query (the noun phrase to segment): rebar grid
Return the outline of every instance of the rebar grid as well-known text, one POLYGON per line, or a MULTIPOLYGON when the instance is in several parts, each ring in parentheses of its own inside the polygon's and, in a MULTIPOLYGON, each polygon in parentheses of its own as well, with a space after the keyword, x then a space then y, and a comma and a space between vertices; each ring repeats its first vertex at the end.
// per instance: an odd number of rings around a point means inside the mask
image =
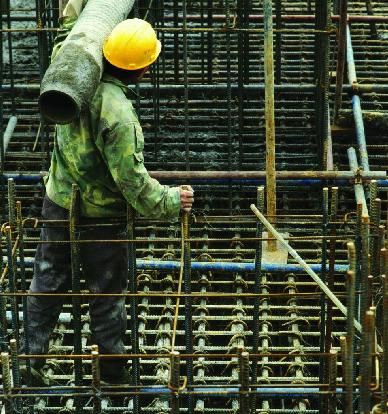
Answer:
MULTIPOLYGON (((205 244, 200 256, 185 259, 186 244, 198 243, 190 237, 187 217, 183 219, 181 246, 170 252, 173 246, 168 238, 156 238, 152 225, 148 244, 165 246, 165 253, 149 254, 148 261, 165 260, 182 256, 180 277, 176 271, 166 273, 144 270, 135 272, 143 291, 133 292, 139 300, 137 307, 141 316, 139 327, 139 348, 143 353, 132 352, 137 348, 130 345, 130 340, 127 348, 129 352, 121 357, 130 359, 130 365, 133 367, 136 360, 142 368, 138 383, 125 389, 106 389, 103 386, 99 392, 101 402, 113 396, 123 399, 126 395, 132 405, 136 398, 142 404, 148 397, 154 400, 149 408, 169 412, 176 400, 192 399, 194 406, 206 412, 212 398, 231 396, 229 412, 237 412, 245 401, 264 398, 258 409, 276 409, 275 394, 284 398, 287 409, 306 413, 319 396, 338 395, 338 400, 345 391, 341 381, 333 388, 333 379, 323 382, 314 374, 322 362, 329 370, 332 354, 320 352, 319 335, 314 334, 322 322, 318 307, 302 301, 318 296, 313 284, 302 273, 262 274, 258 321, 252 316, 252 299, 256 297, 248 292, 254 287, 251 273, 222 273, 213 270, 210 280, 205 272, 192 286, 192 293, 182 290, 185 262, 193 259, 212 263, 208 245, 217 241, 215 237, 211 243, 206 236, 200 239, 205 244), (189 384, 184 374, 179 387, 168 388, 173 353, 178 352, 181 361, 179 371, 186 371, 189 363, 194 367, 192 384, 189 384), (253 382, 242 377, 241 363, 237 361, 246 353, 251 365, 259 363, 259 377, 253 382), (191 336, 185 339, 187 315, 184 315, 183 309, 190 310, 194 328, 191 336), (251 341, 252 332, 250 326, 259 326, 259 345, 256 352, 251 341), (283 292, 277 296, 283 305, 271 306, 270 290, 283 292), (231 275, 235 288, 231 287, 229 294, 222 291, 231 275), (190 309, 180 301, 190 296, 194 300, 190 309), (220 293, 214 292, 211 300, 208 290, 219 290, 220 293), (210 305, 208 301, 219 299, 221 302, 210 305), (274 277, 281 278, 275 283, 272 280, 274 277), (149 341, 156 338, 155 346, 149 341), (178 295, 174 306, 174 294, 178 295), (193 344, 187 348, 187 341, 193 344), (297 294, 306 294, 306 298, 297 294)), ((94 387, 90 386, 92 364, 96 354, 88 340, 89 318, 86 303, 81 304, 82 314, 79 318, 81 324, 75 325, 74 312, 68 316, 63 313, 50 343, 49 354, 40 356, 19 356, 20 359, 46 358, 46 364, 43 371, 47 378, 71 387, 45 390, 24 388, 20 390, 15 382, 7 398, 20 404, 33 396, 61 398, 65 407, 71 412, 81 397, 87 398, 93 394, 94 387), (76 384, 72 361, 82 361, 86 384, 76 384), (71 337, 79 337, 82 353, 76 352, 69 341, 71 337)), ((15 261, 19 257, 26 257, 23 247, 29 239, 29 233, 37 231, 29 226, 6 227, 8 254, 15 261), (23 234, 23 244, 20 244, 20 235, 23 234), (13 248, 18 239, 18 249, 13 248)), ((242 256, 242 247, 250 247, 245 245, 261 243, 260 237, 241 238, 239 223, 231 223, 225 228, 226 217, 221 220, 225 232, 227 229, 235 236, 231 239, 235 260, 240 262, 254 259, 255 248, 251 256, 242 256)), ((23 309, 13 293, 28 294, 20 291, 20 280, 17 276, 16 283, 5 295, 14 305, 8 309, 9 321, 14 320, 21 324, 25 314, 18 320, 23 309)), ((335 306, 332 315, 333 349, 339 351, 339 337, 347 332, 346 320, 335 306)), ((305 240, 290 237, 290 243, 308 242, 309 233, 315 234, 320 231, 318 217, 303 217, 305 240)), ((337 295, 345 296, 344 276, 337 273, 332 285, 337 295)), ((298 231, 299 223, 279 220, 279 232, 285 225, 290 233, 298 231)), ((355 235, 356 220, 348 222, 348 231, 355 235)), ((332 224, 340 238, 343 222, 332 224)), ((81 295, 67 294, 73 298, 86 294, 81 280, 81 295)), ((123 408, 106 403, 114 412, 123 408)), ((192 231, 203 224, 192 222, 192 231)), ((170 234, 177 240, 176 232, 170 227, 170 234)), ((98 359, 114 357, 109 355, 98 355, 98 359)), ((216 217, 209 217, 209 222, 217 223, 216 217)), ((254 227, 249 232, 260 236, 254 227)), ((132 328, 127 332, 127 337, 132 338, 132 328)), ((356 360, 365 354, 354 353, 356 360)), ((338 195, 332 190, 334 204, 338 195)), ((99 380, 94 369, 94 383, 99 380)), ((19 224, 24 222, 18 213, 19 224)), ((337 243, 333 234, 331 243, 337 243)), ((333 406, 332 396, 327 400, 333 406)), ((343 261, 347 263, 346 252, 343 261)), ((14 325, 8 325, 15 332, 14 325)), ((348 241, 355 238, 346 236, 348 241)))

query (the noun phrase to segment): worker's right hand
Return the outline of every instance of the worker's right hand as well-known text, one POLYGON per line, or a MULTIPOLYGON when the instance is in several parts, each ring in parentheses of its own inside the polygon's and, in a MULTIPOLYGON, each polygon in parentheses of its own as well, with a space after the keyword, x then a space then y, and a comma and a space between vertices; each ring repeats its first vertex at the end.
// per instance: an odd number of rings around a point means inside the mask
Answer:
POLYGON ((181 209, 186 212, 190 212, 193 204, 194 202, 194 191, 192 187, 188 185, 183 185, 181 186, 180 187, 180 193, 181 209))

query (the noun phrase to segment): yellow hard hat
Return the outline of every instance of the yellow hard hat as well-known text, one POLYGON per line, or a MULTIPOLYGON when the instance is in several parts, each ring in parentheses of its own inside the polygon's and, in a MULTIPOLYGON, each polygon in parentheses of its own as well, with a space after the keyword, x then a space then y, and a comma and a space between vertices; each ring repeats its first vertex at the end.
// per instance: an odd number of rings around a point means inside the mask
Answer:
POLYGON ((135 18, 128 19, 118 24, 113 30, 106 40, 103 49, 104 55, 108 62, 114 66, 126 70, 135 70, 143 68, 155 62, 159 55, 161 50, 161 44, 156 35, 155 31, 149 23, 141 19, 135 18))

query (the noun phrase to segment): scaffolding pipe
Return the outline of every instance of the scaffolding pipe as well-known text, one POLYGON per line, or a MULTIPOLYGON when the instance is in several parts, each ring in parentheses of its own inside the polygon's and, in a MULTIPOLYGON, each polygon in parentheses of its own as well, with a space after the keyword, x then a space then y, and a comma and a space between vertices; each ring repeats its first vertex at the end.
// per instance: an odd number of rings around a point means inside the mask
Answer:
MULTIPOLYGON (((151 172, 150 176, 157 179, 162 182, 167 183, 179 180, 189 181, 189 184, 214 185, 219 184, 219 185, 232 183, 234 184, 261 185, 265 184, 265 178, 257 179, 247 179, 231 178, 227 179, 205 178, 183 178, 182 179, 178 171, 177 177, 169 179, 161 177, 160 178, 156 178, 160 174, 151 172)), ((348 187, 349 183, 348 179, 331 179, 327 178, 305 179, 281 178, 277 180, 284 186, 289 184, 295 186, 318 185, 322 185, 322 181, 330 180, 335 181, 336 185, 342 187, 348 187)), ((31 175, 19 174, 5 174, 5 179, 13 179, 17 184, 30 183, 37 183, 42 179, 42 175, 38 174, 31 175)), ((388 180, 377 180, 377 184, 381 187, 388 187, 388 180)))
MULTIPOLYGON (((277 180, 300 180, 301 184, 315 183, 317 181, 332 180, 332 181, 361 179, 364 180, 379 180, 383 183, 388 180, 387 172, 383 171, 373 171, 365 172, 358 169, 358 163, 355 168, 351 167, 352 171, 277 171, 276 176, 277 180)), ((149 171, 150 176, 158 180, 232 180, 236 181, 241 180, 262 180, 266 178, 266 171, 149 171)), ((3 175, 8 179, 12 179, 22 181, 38 181, 47 173, 10 173, 3 175)), ((357 164, 351 164, 354 166, 357 164)))
MULTIPOLYGON (((349 23, 384 23, 388 22, 388 16, 380 15, 350 15, 348 18, 349 23)), ((289 15, 285 14, 281 16, 281 22, 306 23, 313 23, 315 20, 315 15, 311 14, 293 14, 289 15)), ((28 15, 11 15, 11 21, 21 21, 26 22, 31 21, 35 22, 35 18, 28 15)), ((264 16, 260 14, 252 14, 245 17, 243 17, 252 22, 263 22, 264 16)), ((214 14, 210 16, 214 21, 225 21, 225 15, 219 14, 214 14)), ((203 16, 188 14, 187 19, 191 21, 199 21, 203 16)), ((331 16, 332 22, 338 22, 342 16, 336 14, 331 16)), ((173 14, 165 14, 163 18, 167 21, 173 18, 173 14)), ((182 16, 178 16, 178 21, 182 20, 182 16)), ((275 20, 277 16, 273 16, 273 20, 275 20)), ((3 18, 7 16, 4 13, 3 18)), ((209 9, 209 17, 211 12, 209 9)), ((68 1, 66 0, 58 0, 61 1, 68 1)), ((204 17, 208 17, 205 14, 204 17)))
POLYGON ((43 78, 39 100, 40 111, 45 119, 60 124, 67 124, 77 117, 83 107, 88 105, 94 95, 103 72, 103 42, 117 24, 126 19, 134 4, 134 0, 89 0, 75 25, 66 39, 56 57, 52 62, 43 78))
MULTIPOLYGON (((264 0, 264 45, 265 79, 265 114, 266 136, 266 182, 267 214, 276 219, 276 163, 275 159, 276 155, 275 150, 275 108, 274 85, 273 37, 273 29, 272 0, 264 0)), ((276 242, 271 234, 269 234, 268 249, 270 251, 276 250, 276 242)))
MULTIPOLYGON (((208 271, 229 272, 255 272, 255 263, 245 262, 240 263, 226 262, 199 262, 191 261, 191 271, 200 271, 204 272, 208 271)), ((179 270, 181 266, 180 261, 150 260, 145 260, 137 259, 136 265, 138 270, 167 270, 179 270)), ((290 264, 272 264, 262 263, 261 268, 262 272, 303 272, 303 266, 290 264)), ((334 270, 337 273, 346 273, 349 269, 348 265, 335 265, 334 270)), ((309 265, 310 269, 317 273, 321 272, 322 268, 321 264, 314 264, 309 265)), ((35 259, 30 258, 25 260, 26 267, 32 268, 35 259)))
MULTIPOLYGON (((319 388, 311 387, 295 387, 295 388, 270 387, 256 388, 251 386, 252 389, 251 394, 256 394, 269 397, 279 395, 283 398, 290 398, 308 396, 318 396, 322 392, 319 388)), ((239 387, 194 387, 190 390, 186 389, 179 390, 179 395, 186 396, 192 393, 203 395, 207 397, 227 398, 227 399, 239 396, 241 391, 239 387)), ((88 394, 89 390, 80 389, 76 390, 68 389, 51 389, 49 388, 41 389, 34 388, 33 392, 27 389, 23 389, 17 394, 20 398, 32 395, 38 396, 43 394, 53 396, 59 395, 88 394)), ((144 387, 132 392, 127 390, 128 395, 139 393, 153 395, 175 395, 176 391, 166 387, 144 387)), ((335 393, 340 395, 343 391, 343 388, 336 388, 335 393)), ((4 394, 0 388, 0 400, 4 394)), ((104 394, 103 390, 101 394, 104 394)))
MULTIPOLYGON (((388 93, 388 84, 375 84, 366 83, 362 84, 347 84, 343 85, 343 92, 350 93, 354 93, 355 92, 360 94, 371 93, 388 93)), ((275 84, 274 89, 276 93, 285 92, 297 92, 302 93, 315 92, 316 88, 316 85, 310 84, 291 84, 275 84)), ((212 92, 223 91, 229 87, 226 83, 210 84, 200 84, 190 83, 187 87, 189 91, 203 91, 212 92)), ((35 92, 40 90, 39 84, 16 84, 12 87, 8 84, 4 84, 0 86, 3 93, 9 93, 13 91, 18 92, 35 92)), ((232 92, 237 92, 239 88, 253 93, 265 91, 265 83, 256 84, 258 83, 245 84, 240 86, 236 83, 231 83, 230 85, 232 92)), ((159 89, 161 93, 183 91, 184 87, 180 84, 160 84, 159 89)), ((152 92, 155 89, 153 84, 142 83, 138 85, 140 91, 148 91, 152 92)), ((335 92, 335 86, 331 84, 330 88, 331 92, 335 92)))
MULTIPOLYGON (((370 171, 367 147, 366 142, 365 129, 363 120, 363 116, 361 106, 361 102, 360 97, 357 92, 353 91, 352 103, 358 146, 359 151, 360 155, 361 165, 364 171, 370 171)), ((347 53, 348 75, 349 83, 356 86, 358 84, 355 66, 354 55, 351 36, 349 25, 347 25, 347 53)))

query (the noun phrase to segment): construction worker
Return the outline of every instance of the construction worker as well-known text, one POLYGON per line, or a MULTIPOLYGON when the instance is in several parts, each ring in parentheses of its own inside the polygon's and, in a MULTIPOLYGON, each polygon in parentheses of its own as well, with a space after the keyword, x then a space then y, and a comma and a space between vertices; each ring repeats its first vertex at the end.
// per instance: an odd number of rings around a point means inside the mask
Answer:
MULTIPOLYGON (((78 118, 70 124, 57 126, 50 170, 46 184, 47 194, 43 202, 42 219, 61 222, 68 219, 71 199, 72 183, 77 184, 80 190, 80 222, 83 226, 79 233, 80 240, 108 240, 126 238, 126 225, 125 220, 128 203, 144 217, 171 220, 177 220, 181 209, 189 211, 194 201, 192 188, 188 186, 170 188, 151 178, 145 168, 143 155, 144 137, 138 118, 130 100, 133 92, 125 85, 138 82, 157 59, 162 48, 152 27, 145 20, 130 19, 118 24, 104 44, 105 72, 89 107, 83 110, 78 118), (112 217, 119 223, 109 226, 97 226, 112 217)), ((90 291, 94 293, 126 293, 128 281, 128 249, 126 243, 79 243, 82 272, 90 291)), ((127 320, 124 297, 104 297, 92 298, 89 304, 91 335, 90 344, 97 344, 101 354, 125 354, 124 341, 127 320)), ((30 288, 30 292, 65 292, 71 289, 70 244, 52 243, 40 243, 37 249, 34 268, 34 275, 30 288)), ((28 296, 29 335, 30 354, 47 354, 49 340, 62 309, 63 298, 59 296, 52 297, 28 296)), ((127 381, 126 360, 118 358, 101 361, 101 380, 117 385, 127 381)), ((66 226, 45 224, 41 232, 41 238, 44 242, 69 240, 69 233, 66 226)), ((42 364, 41 360, 32 360, 32 366, 36 374, 42 364)), ((77 0, 71 0, 72 11, 77 10, 77 0)), ((54 53, 61 49, 58 43, 54 53)), ((78 0, 82 6, 86 1, 78 0)), ((75 22, 71 19, 69 28, 75 22)))

